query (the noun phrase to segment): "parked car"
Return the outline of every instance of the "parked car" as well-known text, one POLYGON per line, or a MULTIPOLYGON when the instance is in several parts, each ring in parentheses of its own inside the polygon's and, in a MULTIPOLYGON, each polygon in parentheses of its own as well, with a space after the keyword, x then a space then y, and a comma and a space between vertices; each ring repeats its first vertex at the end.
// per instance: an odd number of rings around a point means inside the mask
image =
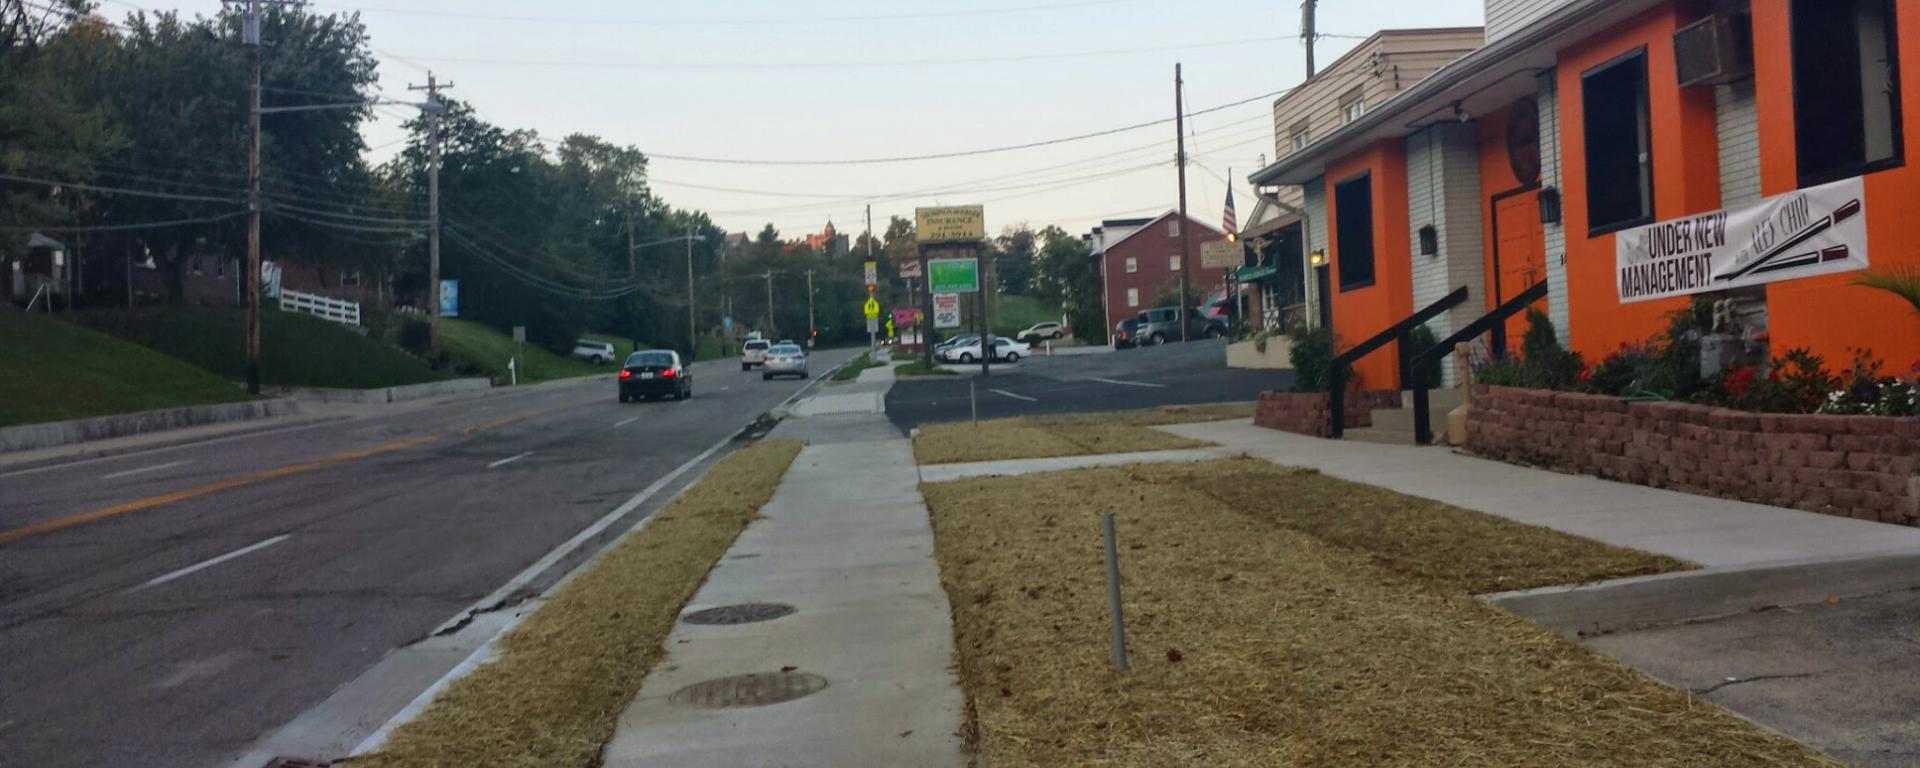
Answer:
POLYGON ((599 365, 605 365, 610 363, 615 359, 616 351, 612 343, 587 339, 579 339, 570 355, 575 358, 583 360, 599 365))
POLYGON ((1018 340, 1031 343, 1040 341, 1064 338, 1064 329, 1061 323, 1055 322, 1041 322, 1019 332, 1014 336, 1018 340))
POLYGON ((636 352, 629 356, 620 371, 618 384, 620 402, 670 395, 679 400, 690 398, 693 393, 692 373, 677 352, 665 350, 646 350, 636 352))
MULTIPOLYGON (((1123 321, 1115 328, 1114 342, 1116 347, 1158 344, 1181 340, 1180 311, 1179 307, 1161 307, 1144 311, 1129 321, 1123 321), (1123 334, 1128 343, 1122 343, 1123 334)), ((1187 313, 1187 334, 1190 339, 1209 339, 1223 337, 1228 331, 1228 325, 1224 318, 1210 317, 1196 308, 1188 308, 1187 313)))
POLYGON ((1138 337, 1139 319, 1136 317, 1123 319, 1117 323, 1110 337, 1110 342, 1114 349, 1132 348, 1140 343, 1138 337))
POLYGON ((754 366, 763 364, 768 350, 772 345, 768 340, 754 338, 744 342, 741 355, 741 370, 750 371, 754 366))
POLYGON ((808 378, 807 357, 804 351, 796 344, 785 342, 772 346, 766 353, 762 376, 764 380, 770 380, 776 376, 791 375, 803 378, 808 378))
POLYGON ((934 346, 935 359, 943 359, 941 353, 955 346, 974 343, 978 341, 978 336, 974 335, 959 335, 943 340, 934 346))
MULTIPOLYGON (((993 337, 994 352, 993 360, 1014 363, 1025 357, 1030 356, 1030 346, 1004 337, 993 337)), ((945 362, 967 364, 979 361, 981 354, 981 346, 978 340, 946 349, 941 359, 945 362)))

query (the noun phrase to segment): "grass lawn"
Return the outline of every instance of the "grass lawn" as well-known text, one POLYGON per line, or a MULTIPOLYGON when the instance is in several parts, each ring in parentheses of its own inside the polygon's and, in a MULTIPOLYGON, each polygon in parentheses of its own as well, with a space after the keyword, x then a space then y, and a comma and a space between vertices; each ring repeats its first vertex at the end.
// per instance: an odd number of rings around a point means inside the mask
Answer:
POLYGON ((84 418, 154 409, 249 400, 244 390, 203 369, 155 351, 60 319, 14 312, 0 313, 0 427, 84 418))
POLYGON ((982 421, 977 426, 968 421, 924 424, 914 442, 915 457, 919 464, 932 464, 1136 452, 1204 447, 1210 444, 1147 428, 1160 425, 1251 418, 1255 410, 1252 402, 1211 405, 1167 406, 1144 410, 1036 416, 982 421))
POLYGON ((832 381, 852 381, 857 379, 862 371, 874 368, 886 367, 887 363, 873 359, 871 353, 864 353, 835 372, 832 377, 832 381))
POLYGON ((1011 337, 1018 332, 1040 322, 1059 322, 1062 314, 1058 307, 1044 305, 1034 298, 1023 295, 997 295, 989 312, 989 317, 994 333, 1011 337))
POLYGON ((929 367, 923 361, 916 358, 915 360, 896 367, 895 372, 896 376, 954 376, 959 374, 936 365, 929 367))
POLYGON ((1021 479, 983 478, 922 486, 932 515, 942 580, 954 608, 959 674, 972 706, 971 734, 984 764, 1000 768, 1027 766, 1746 766, 1835 765, 1818 754, 1473 598, 1473 592, 1552 585, 1684 569, 1688 564, 1253 459, 1239 458, 1192 464, 1092 468, 1021 479), (1100 512, 1117 513, 1131 672, 1115 675, 1110 665, 1103 557, 1097 519, 1100 512))
MULTIPOLYGON (((308 315, 271 309, 262 313, 261 368, 262 384, 269 387, 369 388, 415 384, 449 378, 451 374, 435 371, 401 350, 368 339, 343 326, 308 315)), ((246 374, 245 343, 245 313, 244 309, 176 306, 161 306, 122 310, 92 310, 75 315, 81 323, 204 368, 231 381, 244 381, 246 374)))
POLYGON ((509 381, 508 359, 518 357, 518 381, 523 384, 557 379, 596 375, 614 376, 624 358, 634 350, 631 341, 614 336, 588 335, 587 338, 608 341, 616 346, 616 360, 605 366, 555 354, 533 343, 516 344, 511 335, 477 322, 448 318, 441 321, 441 345, 456 369, 477 371, 501 383, 509 381))
POLYGON ((597 765, 602 746, 612 737, 618 716, 636 693, 648 672, 667 653, 663 644, 683 609, 716 563, 771 495, 802 446, 797 440, 768 440, 743 448, 718 463, 706 477, 651 518, 642 529, 605 554, 500 641, 498 658, 448 686, 418 717, 397 729, 380 752, 352 761, 357 768, 423 768, 443 766, 485 766, 511 768, 597 765))

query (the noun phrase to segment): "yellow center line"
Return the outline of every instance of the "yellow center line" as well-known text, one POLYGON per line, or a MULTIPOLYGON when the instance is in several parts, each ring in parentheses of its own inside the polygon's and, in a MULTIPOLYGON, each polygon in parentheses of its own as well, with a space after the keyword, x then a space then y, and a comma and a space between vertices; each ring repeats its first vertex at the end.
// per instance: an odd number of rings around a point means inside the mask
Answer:
POLYGON ((153 508, 214 493, 252 485, 270 480, 312 471, 348 462, 436 442, 453 435, 465 435, 501 427, 515 422, 564 410, 581 405, 576 403, 539 410, 516 416, 502 418, 466 427, 404 440, 393 441, 362 449, 332 455, 306 462, 269 469, 204 485, 11 529, 0 530, 0 544, 87 523, 153 508))

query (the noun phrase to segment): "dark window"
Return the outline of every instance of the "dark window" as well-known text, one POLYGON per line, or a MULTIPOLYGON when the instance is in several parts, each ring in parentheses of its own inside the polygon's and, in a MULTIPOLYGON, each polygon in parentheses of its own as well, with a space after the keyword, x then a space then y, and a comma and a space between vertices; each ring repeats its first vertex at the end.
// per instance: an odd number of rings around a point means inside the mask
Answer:
POLYGON ((1648 109, 1646 56, 1642 48, 1582 74, 1582 92, 1584 115, 1587 200, 1590 234, 1597 234, 1651 221, 1653 213, 1650 135, 1648 109))
POLYGON ((1794 0, 1791 11, 1793 84, 1799 181, 1803 187, 1901 165, 1903 144, 1899 98, 1895 10, 1892 0, 1794 0))
POLYGON ((1371 175, 1362 175, 1339 183, 1335 187, 1336 220, 1335 224, 1336 248, 1340 288, 1344 291, 1373 285, 1375 278, 1371 175))

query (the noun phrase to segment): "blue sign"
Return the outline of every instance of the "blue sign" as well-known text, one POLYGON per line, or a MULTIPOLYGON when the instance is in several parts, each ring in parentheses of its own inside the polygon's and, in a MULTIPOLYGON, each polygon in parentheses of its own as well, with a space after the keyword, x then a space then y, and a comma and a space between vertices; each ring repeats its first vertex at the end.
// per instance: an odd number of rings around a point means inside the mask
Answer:
POLYGON ((442 317, 458 317, 459 297, 459 279, 442 279, 439 294, 439 310, 438 315, 442 317))
POLYGON ((729 315, 723 317, 723 329, 726 333, 730 334, 733 329, 733 318, 729 315))

